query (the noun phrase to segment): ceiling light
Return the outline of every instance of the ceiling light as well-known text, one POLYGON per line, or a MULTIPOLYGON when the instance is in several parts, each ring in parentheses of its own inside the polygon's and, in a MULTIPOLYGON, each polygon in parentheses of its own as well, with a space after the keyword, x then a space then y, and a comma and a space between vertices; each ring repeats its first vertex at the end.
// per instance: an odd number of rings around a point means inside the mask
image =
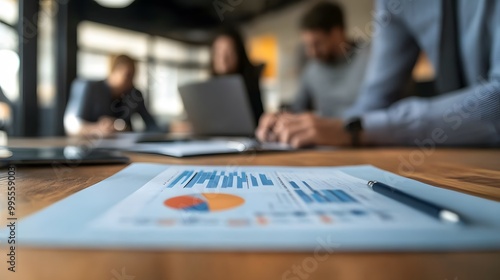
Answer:
POLYGON ((134 2, 134 0, 95 0, 95 2, 96 2, 102 6, 108 8, 124 8, 128 6, 134 2))

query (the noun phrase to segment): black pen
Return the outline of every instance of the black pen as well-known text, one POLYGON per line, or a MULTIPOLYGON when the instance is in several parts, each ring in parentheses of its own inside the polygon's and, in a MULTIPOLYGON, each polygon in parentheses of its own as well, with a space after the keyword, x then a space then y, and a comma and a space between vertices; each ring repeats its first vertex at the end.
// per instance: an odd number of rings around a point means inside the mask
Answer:
POLYGON ((454 223, 459 223, 461 220, 460 216, 456 213, 434 204, 413 196, 396 189, 385 184, 375 181, 369 181, 368 186, 374 191, 420 211, 433 217, 445 222, 454 223))

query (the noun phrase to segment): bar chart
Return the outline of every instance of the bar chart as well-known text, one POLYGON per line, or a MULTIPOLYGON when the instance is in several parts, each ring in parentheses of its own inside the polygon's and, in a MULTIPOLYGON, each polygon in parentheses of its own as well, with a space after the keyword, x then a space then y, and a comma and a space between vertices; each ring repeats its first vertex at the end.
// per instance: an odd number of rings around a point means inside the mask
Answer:
POLYGON ((405 224, 409 227, 428 222, 429 217, 424 216, 418 221, 407 219, 414 209, 406 209, 396 202, 393 208, 388 209, 389 200, 376 194, 368 188, 365 181, 339 171, 330 171, 326 172, 322 169, 281 169, 222 166, 171 166, 155 177, 133 194, 109 211, 101 225, 137 229, 149 229, 162 230, 195 228, 202 229, 224 228, 231 229, 246 227, 251 228, 283 228, 297 230, 314 227, 318 229, 326 227, 331 228, 365 227, 367 224, 373 227, 405 224))
POLYGON ((357 203, 357 200, 343 190, 339 189, 321 189, 319 190, 314 188, 306 181, 299 181, 301 182, 293 181, 289 181, 290 184, 295 192, 302 201, 307 204, 318 203, 357 203), (299 186, 302 185, 303 187, 299 186))
POLYGON ((179 174, 177 174, 167 183, 166 188, 185 188, 183 189, 197 188, 216 189, 220 188, 224 189, 229 188, 244 189, 275 186, 275 182, 270 178, 269 174, 256 172, 234 171, 229 171, 215 170, 211 171, 203 170, 185 170, 179 174))

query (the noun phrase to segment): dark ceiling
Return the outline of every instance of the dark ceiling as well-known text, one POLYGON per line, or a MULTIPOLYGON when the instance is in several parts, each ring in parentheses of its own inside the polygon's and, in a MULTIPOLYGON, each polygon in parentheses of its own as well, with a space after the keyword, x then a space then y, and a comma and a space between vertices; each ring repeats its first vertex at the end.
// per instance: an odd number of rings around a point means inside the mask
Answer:
POLYGON ((171 38, 182 41, 194 43, 206 43, 210 38, 214 30, 223 25, 238 25, 270 12, 278 10, 297 2, 306 0, 136 0, 128 7, 117 9, 103 7, 93 0, 86 0, 79 3, 78 12, 81 20, 87 20, 147 33, 171 38))

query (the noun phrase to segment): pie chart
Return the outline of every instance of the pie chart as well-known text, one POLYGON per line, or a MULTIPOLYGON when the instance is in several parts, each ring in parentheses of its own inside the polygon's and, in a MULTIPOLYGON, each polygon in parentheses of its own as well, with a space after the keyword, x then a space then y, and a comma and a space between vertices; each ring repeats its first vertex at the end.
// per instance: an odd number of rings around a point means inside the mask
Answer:
POLYGON ((168 207, 173 209, 191 212, 210 212, 228 210, 241 206, 245 201, 244 199, 238 196, 229 194, 213 193, 202 193, 200 194, 186 195, 173 197, 168 199, 164 201, 164 205, 168 207))

